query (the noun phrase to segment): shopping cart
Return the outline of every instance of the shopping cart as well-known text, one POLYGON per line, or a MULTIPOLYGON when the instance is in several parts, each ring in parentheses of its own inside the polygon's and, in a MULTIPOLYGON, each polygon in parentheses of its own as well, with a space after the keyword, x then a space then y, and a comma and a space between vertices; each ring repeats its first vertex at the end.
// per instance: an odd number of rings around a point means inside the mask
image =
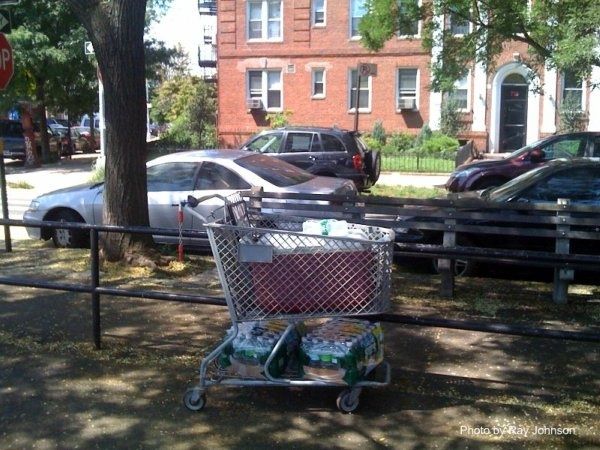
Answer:
MULTIPOLYGON (((306 321, 381 313, 389 307, 390 280, 394 236, 392 230, 376 227, 353 224, 348 224, 348 236, 341 237, 317 234, 307 234, 301 230, 305 219, 279 215, 251 215, 239 194, 221 198, 224 202, 224 219, 205 224, 232 322, 232 326, 224 341, 202 360, 199 369, 199 384, 186 390, 183 403, 189 410, 200 411, 205 405, 207 388, 214 385, 255 386, 337 386, 344 387, 337 399, 337 407, 344 412, 350 412, 357 408, 362 388, 388 385, 390 380, 390 365, 385 361, 380 361, 365 368, 364 376, 350 386, 344 380, 306 379, 292 364, 279 373, 272 373, 275 360, 285 347, 300 325, 306 321), (222 363, 224 355, 238 336, 240 327, 249 322, 278 319, 287 325, 259 370, 252 373, 234 373, 222 363)), ((197 203, 193 198, 185 209, 193 213, 193 207, 197 203)))

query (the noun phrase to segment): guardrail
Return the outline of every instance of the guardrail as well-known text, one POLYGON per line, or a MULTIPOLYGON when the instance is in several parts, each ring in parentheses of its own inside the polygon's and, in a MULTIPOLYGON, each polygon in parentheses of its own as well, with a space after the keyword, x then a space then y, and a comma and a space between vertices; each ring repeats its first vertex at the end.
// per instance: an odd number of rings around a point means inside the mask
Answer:
MULTIPOLYGON (((502 249, 467 247, 457 245, 456 234, 471 229, 471 225, 460 223, 465 217, 482 219, 484 213, 469 214, 453 201, 374 198, 354 196, 334 196, 264 193, 260 188, 244 193, 248 197, 251 211, 284 209, 313 216, 339 215, 357 222, 394 228, 418 224, 419 229, 441 231, 443 242, 439 245, 427 245, 398 242, 397 247, 398 254, 440 259, 450 261, 457 258, 469 258, 482 260, 524 262, 539 266, 548 266, 567 271, 577 268, 600 270, 600 256, 594 255, 564 253, 566 244, 570 238, 586 238, 600 243, 600 232, 577 231, 573 226, 590 226, 598 223, 598 209, 566 205, 546 206, 534 210, 563 213, 529 221, 522 218, 521 223, 538 223, 555 226, 555 230, 528 228, 528 236, 538 233, 557 239, 557 252, 508 251, 502 249), (406 213, 411 211, 421 213, 436 220, 414 222, 398 213, 406 213), (317 200, 330 203, 314 204, 286 202, 282 205, 282 200, 317 200), (593 217, 576 217, 573 213, 591 213, 593 217), (425 214, 422 210, 423 206, 430 207, 425 214)), ((0 276, 0 284, 90 294, 92 301, 92 334, 96 348, 101 348, 100 295, 226 306, 225 300, 220 297, 189 295, 155 291, 112 288, 101 286, 99 256, 99 233, 122 233, 179 236, 179 230, 141 227, 124 227, 61 222, 26 222, 0 218, 0 226, 42 227, 84 230, 90 233, 90 284, 61 283, 0 276)), ((600 333, 574 332, 485 322, 461 321, 437 318, 425 318, 395 314, 382 314, 371 318, 389 322, 536 337, 552 338, 593 342, 600 342, 600 333)), ((452 295, 453 275, 449 263, 441 276, 447 278, 442 288, 452 295)), ((205 238, 205 232, 187 230, 182 232, 182 237, 195 238, 205 238)), ((495 211, 492 216, 496 220, 504 219, 507 213, 495 211)), ((486 232, 497 234, 498 230, 493 226, 486 232)), ((519 204, 515 211, 528 210, 519 204)), ((501 231, 515 231, 514 226, 501 231)), ((476 227, 481 232, 486 227, 476 227)), ((566 281, 559 277, 560 282, 566 281)))

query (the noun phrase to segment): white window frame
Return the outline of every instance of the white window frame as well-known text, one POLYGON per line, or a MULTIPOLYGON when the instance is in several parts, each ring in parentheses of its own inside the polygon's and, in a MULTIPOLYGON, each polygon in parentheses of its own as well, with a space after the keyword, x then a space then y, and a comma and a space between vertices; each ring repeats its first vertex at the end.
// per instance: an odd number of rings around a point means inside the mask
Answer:
MULTIPOLYGON (((459 108, 458 111, 463 112, 469 112, 471 108, 471 72, 469 71, 464 77, 454 82, 454 88, 457 89, 460 83, 464 80, 466 84, 466 99, 467 101, 466 108, 459 108)), ((446 98, 452 98, 449 94, 446 98)))
MULTIPOLYGON (((417 32, 418 33, 409 35, 401 34, 398 33, 397 36, 398 39, 409 39, 420 38, 422 33, 422 20, 418 20, 417 23, 417 32)), ((422 7, 422 0, 417 0, 417 3, 418 7, 422 7)))
POLYGON ((314 67, 311 72, 311 98, 316 99, 321 99, 326 98, 326 69, 323 67, 314 67), (322 72, 322 77, 323 93, 315 93, 316 77, 316 72, 322 72))
MULTIPOLYGON (((352 24, 354 16, 353 15, 354 6, 355 2, 362 2, 363 4, 362 8, 366 14, 366 0, 351 0, 348 2, 349 8, 349 19, 348 23, 349 29, 349 35, 351 40, 358 40, 362 39, 360 34, 353 35, 353 26, 352 24)), ((357 28, 357 32, 358 34, 358 29, 357 28)), ((365 15, 359 17, 361 17, 361 18, 365 15)))
POLYGON ((246 39, 250 42, 283 42, 283 0, 250 0, 247 2, 246 13, 246 39), (261 38, 250 38, 250 10, 252 4, 260 4, 261 10, 261 38), (275 37, 268 37, 269 29, 269 19, 268 15, 269 11, 269 4, 278 2, 280 6, 279 27, 279 36, 275 37))
POLYGON ((450 33, 455 37, 461 37, 471 33, 473 29, 473 24, 471 21, 467 21, 468 27, 468 31, 465 35, 465 33, 456 33, 452 32, 452 12, 451 12, 447 14, 447 28, 450 33))
POLYGON ((278 112, 283 111, 284 98, 283 97, 283 69, 248 69, 246 75, 246 98, 250 99, 253 98, 259 98, 262 102, 264 110, 278 112), (268 100, 269 82, 268 77, 269 73, 279 73, 280 97, 280 107, 269 107, 268 100), (255 90, 254 94, 250 88, 250 72, 261 72, 261 86, 260 97, 255 90))
MULTIPOLYGON (((348 72, 348 83, 347 81, 348 89, 348 112, 352 113, 356 112, 356 108, 352 106, 353 98, 355 97, 355 93, 353 92, 352 79, 352 73, 356 72, 358 82, 358 72, 357 68, 351 68, 348 72)), ((367 107, 359 108, 359 112, 370 113, 372 108, 372 85, 373 77, 369 75, 367 79, 368 103, 367 107)), ((360 86, 356 87, 360 89, 360 86)))
POLYGON ((400 70, 416 70, 415 91, 415 97, 414 95, 415 103, 415 110, 419 110, 420 94, 420 69, 416 67, 406 67, 396 67, 396 87, 395 106, 396 112, 400 113, 402 111, 398 106, 398 101, 402 98, 414 98, 406 96, 402 97, 400 95, 400 70))
POLYGON ((566 91, 581 91, 581 100, 580 111, 584 111, 586 102, 586 93, 585 84, 586 84, 582 79, 580 86, 576 88, 570 87, 572 88, 567 88, 565 85, 567 74, 563 72, 561 75, 561 104, 565 100, 566 96, 566 91))
POLYGON ((325 27, 327 23, 327 0, 321 0, 323 4, 322 8, 323 18, 323 22, 316 22, 316 16, 317 12, 322 12, 316 9, 316 4, 315 0, 314 0, 310 3, 312 3, 311 8, 311 22, 314 28, 315 27, 325 27))

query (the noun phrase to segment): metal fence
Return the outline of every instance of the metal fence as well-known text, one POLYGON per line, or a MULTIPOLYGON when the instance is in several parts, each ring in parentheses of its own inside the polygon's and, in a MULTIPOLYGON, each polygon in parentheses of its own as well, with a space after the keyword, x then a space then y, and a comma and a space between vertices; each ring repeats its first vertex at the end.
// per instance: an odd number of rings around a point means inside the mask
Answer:
POLYGON ((382 171, 389 171, 423 173, 449 173, 453 171, 455 167, 455 162, 454 158, 433 157, 429 156, 409 155, 382 155, 382 171))

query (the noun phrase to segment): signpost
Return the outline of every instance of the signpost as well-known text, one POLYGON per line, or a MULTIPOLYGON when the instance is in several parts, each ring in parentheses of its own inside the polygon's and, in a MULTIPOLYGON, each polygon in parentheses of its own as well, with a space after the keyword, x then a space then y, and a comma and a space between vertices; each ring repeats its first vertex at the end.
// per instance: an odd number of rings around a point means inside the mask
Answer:
POLYGON ((13 55, 12 48, 6 37, 4 33, 0 33, 0 90, 5 90, 12 78, 14 71, 13 55))
POLYGON ((358 133, 359 113, 360 89, 361 79, 362 77, 377 76, 377 65, 368 63, 359 63, 357 67, 356 93, 355 96, 355 112, 354 131, 358 133))

